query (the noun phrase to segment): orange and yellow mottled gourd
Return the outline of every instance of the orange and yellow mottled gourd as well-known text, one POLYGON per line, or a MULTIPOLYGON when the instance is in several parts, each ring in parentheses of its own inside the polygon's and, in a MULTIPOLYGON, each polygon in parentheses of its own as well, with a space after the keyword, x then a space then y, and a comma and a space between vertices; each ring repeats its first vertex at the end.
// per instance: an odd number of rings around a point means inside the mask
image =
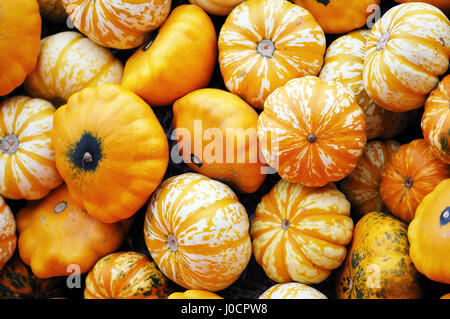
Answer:
POLYGON ((380 194, 384 202, 392 214, 409 223, 414 217, 415 212, 422 199, 433 190, 440 181, 450 177, 450 166, 442 162, 434 156, 429 145, 422 139, 418 139, 406 144, 402 145, 392 156, 391 160, 386 164, 382 177, 380 185, 380 194))
POLYGON ((409 255, 409 245, 407 235, 407 225, 392 215, 378 212, 370 212, 362 217, 356 224, 351 245, 345 262, 339 270, 336 279, 336 294, 338 299, 413 299, 422 297, 422 290, 420 284, 421 277, 414 266, 409 255))
POLYGON ((162 179, 168 164, 168 142, 162 127, 152 110, 142 99, 132 92, 120 86, 112 84, 105 84, 95 88, 87 88, 71 96, 67 104, 61 107, 55 112, 52 139, 55 146, 55 159, 58 170, 66 183, 73 199, 80 207, 84 207, 89 215, 105 223, 112 223, 132 216, 139 208, 143 206, 162 179))
POLYGON ((148 44, 138 49, 126 62, 123 76, 122 85, 139 95, 152 106, 168 105, 190 92, 208 85, 213 72, 217 54, 217 40, 214 26, 209 16, 199 7, 195 5, 181 5, 174 9, 159 30, 155 38, 150 40, 148 44))
POLYGON ((448 294, 443 295, 440 299, 450 299, 450 293, 446 293, 448 294))
POLYGON ((227 185, 196 173, 186 173, 166 179, 154 193, 148 207, 144 224, 144 233, 146 244, 152 257, 163 273, 171 280, 187 289, 218 291, 224 289, 233 283, 241 274, 249 262, 252 253, 250 237, 248 232, 249 228, 248 216, 244 207, 233 192, 227 185))
POLYGON ((57 170, 54 159, 54 148, 52 144, 50 133, 53 127, 54 105, 42 99, 34 99, 23 96, 18 96, 3 101, 0 105, 0 194, 6 198, 35 200, 45 196, 54 188, 61 184, 62 180, 57 170))
POLYGON ((54 23, 62 23, 66 21, 67 21, 67 17, 68 17, 63 4, 61 0, 38 0, 41 16, 46 19, 54 23))
POLYGON ((327 297, 319 291, 311 287, 304 284, 298 283, 292 283, 276 284, 264 292, 258 299, 327 299, 327 297))
POLYGON ((223 299, 223 298, 216 294, 208 291, 202 290, 187 290, 184 292, 175 292, 170 295, 167 299, 223 299))
POLYGON ((427 94, 437 85, 439 80, 438 76, 447 71, 449 63, 450 49, 450 23, 447 17, 437 8, 429 4, 416 2, 398 5, 391 8, 373 26, 366 42, 366 53, 363 73, 364 85, 369 96, 379 105, 391 111, 402 112, 418 108, 424 104, 427 94))
POLYGON ((226 86, 229 91, 241 97, 254 107, 263 108, 264 102, 268 95, 275 89, 283 85, 289 80, 307 75, 317 75, 322 66, 325 49, 325 37, 323 31, 308 11, 285 0, 248 0, 235 7, 228 16, 220 31, 218 43, 219 49, 219 62, 222 75, 226 86))
POLYGON ((384 204, 380 194, 380 185, 382 174, 386 165, 389 161, 400 145, 401 144, 393 140, 385 141, 371 141, 366 144, 363 156, 359 160, 354 170, 344 179, 340 182, 341 189, 351 204, 352 211, 357 217, 361 217, 365 214, 374 211, 388 211, 384 204))
POLYGON ((86 87, 95 87, 105 83, 112 83, 119 84, 121 80, 123 72, 123 66, 121 62, 113 56, 109 50, 101 47, 79 33, 71 31, 67 31, 51 35, 42 40, 42 50, 36 67, 28 77, 25 83, 26 90, 33 96, 46 99, 53 102, 57 106, 63 105, 71 95, 86 87))
POLYGON ((18 254, 15 254, 0 271, 0 299, 48 299, 61 295, 61 288, 65 284, 58 278, 52 278, 44 279, 38 278, 32 273, 31 269, 22 262, 18 254))
POLYGON ((20 210, 16 217, 18 236, 18 249, 22 260, 31 267, 34 274, 40 278, 46 278, 70 275, 73 271, 78 270, 82 273, 88 272, 100 258, 118 249, 127 233, 132 220, 128 220, 113 224, 105 224, 89 216, 84 210, 74 203, 67 189, 66 185, 62 185, 42 200, 30 202, 20 210), (79 269, 71 268, 74 263, 79 269))
POLYGON ((65 8, 73 24, 83 33, 93 41, 102 46, 119 49, 130 49, 142 45, 148 38, 149 32, 159 27, 165 20, 170 12, 171 4, 171 0, 99 0, 95 1, 89 0, 62 0, 65 8))
POLYGON ((374 13, 380 2, 380 0, 348 0, 344 1, 340 0, 294 0, 294 2, 309 11, 314 17, 325 32, 334 34, 345 33, 363 27, 370 19, 370 15, 374 13))
POLYGON ((350 214, 350 204, 342 193, 338 191, 332 183, 320 188, 310 188, 299 184, 295 184, 280 180, 269 193, 264 196, 256 209, 255 216, 252 221, 250 231, 253 242, 253 252, 256 260, 263 268, 268 277, 277 282, 284 283, 294 281, 307 284, 320 283, 328 277, 333 269, 339 267, 346 257, 346 246, 352 238, 353 224, 350 214))
POLYGON ((36 64, 39 54, 41 46, 40 42, 41 30, 41 18, 38 3, 34 0, 17 0, 9 1, 0 1, 0 97, 8 94, 23 83, 27 75, 32 71, 36 64))
POLYGON ((235 185, 242 193, 253 193, 260 187, 265 178, 265 161, 260 151, 256 128, 258 114, 254 109, 239 97, 229 92, 217 89, 201 89, 190 93, 175 102, 173 106, 173 126, 179 149, 184 161, 190 168, 199 173, 218 180, 235 185))
POLYGON ((16 248, 16 244, 17 240, 16 235, 16 225, 14 216, 9 207, 0 195, 0 271, 3 267, 13 255, 16 248))
POLYGON ((366 141, 364 113, 351 94, 341 83, 332 81, 326 82, 314 76, 308 76, 292 80, 269 95, 265 103, 264 110, 260 115, 258 120, 257 129, 263 155, 270 166, 276 169, 280 176, 287 181, 313 187, 322 186, 330 182, 342 179, 352 171, 363 152, 366 141))
POLYGON ((450 263, 450 247, 449 243, 450 231, 450 177, 440 182, 431 193, 424 197, 417 209, 414 218, 411 222, 408 229, 408 238, 411 245, 410 250, 410 256, 417 270, 423 274, 428 278, 434 281, 450 284, 450 270, 448 266, 450 263))
POLYGON ((439 159, 448 164, 450 164, 450 86, 450 75, 447 75, 439 84, 437 88, 432 91, 426 101, 422 119, 421 126, 425 140, 429 143, 433 152, 439 159))
POLYGON ((360 105, 364 112, 366 123, 366 134, 368 140, 378 138, 390 138, 396 135, 405 129, 411 116, 410 112, 404 112, 402 113, 389 111, 377 105, 368 95, 364 87, 363 72, 366 40, 370 31, 368 30, 357 30, 340 37, 331 43, 326 52, 324 65, 319 75, 322 80, 329 81, 338 81, 353 93, 357 103, 360 105))
POLYGON ((86 278, 86 287, 84 293, 84 299, 165 299, 168 295, 167 280, 157 268, 155 263, 147 258, 144 254, 136 252, 117 252, 106 256, 100 259, 95 265, 86 278))

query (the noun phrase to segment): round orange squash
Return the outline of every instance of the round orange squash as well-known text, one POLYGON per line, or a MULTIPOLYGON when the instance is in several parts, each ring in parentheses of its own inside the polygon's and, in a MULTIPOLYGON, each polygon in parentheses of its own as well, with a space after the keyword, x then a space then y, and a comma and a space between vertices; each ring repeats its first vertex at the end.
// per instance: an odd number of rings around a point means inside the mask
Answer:
POLYGON ((0 85, 0 96, 3 96, 11 92, 23 83, 27 75, 32 71, 36 64, 39 54, 41 46, 40 42, 41 28, 41 18, 38 4, 36 0, 15 0, 13 1, 0 1, 0 85))
POLYGON ((155 263, 147 258, 144 254, 130 251, 131 252, 119 252, 107 255, 99 260, 95 265, 86 278, 86 287, 84 293, 84 299, 165 299, 168 295, 167 280, 157 268, 155 263))
POLYGON ((55 111, 52 138, 55 148, 55 159, 58 170, 68 187, 73 200, 93 217, 105 223, 112 223, 132 216, 139 208, 143 206, 162 179, 168 164, 168 142, 162 127, 152 110, 143 100, 129 90, 115 84, 105 84, 96 88, 87 88, 71 96, 67 104, 55 111))
POLYGON ((216 294, 208 291, 202 290, 187 290, 184 292, 175 292, 170 295, 169 295, 167 299, 223 299, 223 298, 216 294))
POLYGON ((67 189, 66 185, 62 185, 42 200, 30 202, 20 210, 16 217, 18 236, 18 249, 22 260, 31 267, 34 274, 40 278, 46 278, 71 275, 68 266, 76 264, 82 274, 88 272, 100 258, 118 249, 123 241, 131 223, 131 219, 113 224, 105 224, 91 217, 73 201, 67 189))
POLYGON ((427 95, 439 82, 438 76, 447 71, 449 63, 450 47, 450 23, 447 17, 438 9, 430 4, 416 2, 398 5, 391 8, 375 23, 367 39, 363 73, 364 85, 369 96, 379 105, 391 111, 402 112, 418 108, 424 104, 427 95))
POLYGON ((190 3, 195 4, 199 6, 204 10, 209 13, 215 15, 224 16, 228 15, 233 8, 240 3, 244 1, 245 0, 189 0, 190 3))
POLYGON ((366 123, 366 134, 368 140, 378 138, 391 138, 404 130, 407 126, 410 115, 411 116, 410 112, 395 112, 389 111, 377 105, 368 95, 364 87, 363 76, 363 70, 366 40, 370 31, 368 30, 357 30, 340 37, 331 43, 326 52, 324 65, 319 75, 322 80, 329 81, 338 81, 353 93, 357 103, 360 105, 364 112, 366 123))
POLYGON ((350 204, 342 193, 338 191, 332 183, 320 188, 310 188, 302 185, 280 180, 268 194, 264 195, 257 207, 250 229, 255 259, 263 268, 268 277, 277 282, 284 283, 294 281, 306 284, 320 283, 328 277, 333 269, 339 267, 346 257, 346 246, 352 238, 353 224, 350 214, 350 204))
POLYGON ((111 52, 105 48, 101 47, 79 33, 71 31, 67 31, 51 35, 42 40, 42 50, 36 67, 26 80, 25 85, 26 89, 32 96, 45 99, 51 101, 57 106, 63 105, 71 95, 86 87, 95 87, 105 83, 110 83, 119 84, 121 80, 123 72, 123 66, 121 62, 113 56, 111 52))
POLYGON ((139 95, 152 106, 169 105, 177 99, 192 91, 206 86, 210 81, 214 68, 217 52, 217 41, 214 26, 208 15, 199 7, 195 5, 181 5, 174 9, 159 30, 155 38, 137 50, 126 62, 122 81, 122 85, 139 95))
POLYGON ((408 223, 413 219, 416 209, 424 197, 433 190, 440 181, 450 177, 450 167, 436 158, 432 152, 430 147, 422 138, 403 145, 393 154, 391 159, 386 165, 382 177, 380 185, 380 194, 384 202, 393 215, 398 217, 408 223))
POLYGON ((411 244, 410 251, 411 258, 417 270, 430 279, 434 281, 450 284, 450 270, 448 266, 450 263, 450 247, 449 243, 450 229, 450 177, 440 182, 433 191, 424 197, 417 208, 414 219, 411 222, 408 229, 408 238, 411 244))
POLYGON ((3 101, 0 106, 0 194, 6 198, 35 200, 43 197, 48 194, 50 190, 60 185, 62 181, 55 164, 53 147, 50 134, 53 126, 54 106, 50 103, 41 99, 34 99, 23 96, 18 96, 3 101))
POLYGON ((61 0, 38 0, 41 16, 46 19, 54 23, 62 23, 66 21, 67 21, 67 17, 68 17, 63 4, 61 0))
POLYGON ((170 12, 171 4, 171 0, 99 0, 95 1, 89 0, 62 0, 65 8, 72 22, 79 30, 93 41, 102 46, 119 49, 130 49, 142 45, 148 38, 149 32, 159 27, 165 20, 170 12))
POLYGON ((254 107, 263 108, 264 101, 273 90, 283 85, 289 80, 307 75, 317 75, 322 66, 325 49, 325 37, 323 31, 308 11, 285 0, 248 0, 236 6, 228 16, 220 31, 218 43, 220 69, 226 86, 229 91, 241 97, 254 107))
POLYGON ((327 299, 327 297, 319 291, 311 287, 304 284, 291 282, 293 283, 276 284, 264 292, 258 299, 327 299))
POLYGON ((367 22, 369 15, 373 13, 375 8, 379 5, 380 0, 315 0, 294 0, 294 2, 307 10, 312 14, 324 31, 326 33, 336 34, 345 33, 363 27, 367 22))
POLYGON ((258 114, 250 105, 234 94, 218 89, 201 89, 190 93, 175 102, 173 106, 173 127, 179 150, 185 163, 193 170, 203 175, 235 185, 242 193, 253 193, 260 187, 265 178, 265 161, 260 151, 256 129, 258 114))
POLYGON ((388 211, 380 195, 380 185, 382 174, 386 165, 401 144, 393 140, 385 141, 371 141, 366 144, 363 156, 359 160, 354 170, 346 177, 341 182, 341 189, 351 204, 352 212, 359 218, 365 214, 374 211, 388 211))
POLYGON ((280 176, 287 181, 313 187, 322 186, 331 181, 336 181, 342 179, 352 171, 363 152, 366 141, 364 113, 353 97, 341 83, 332 81, 326 82, 316 77, 308 76, 292 80, 272 93, 265 102, 264 109, 258 120, 257 129, 263 155, 270 166, 276 169, 280 176))
POLYGON ((448 12, 450 9, 450 2, 447 0, 394 0, 399 3, 416 2, 424 2, 432 5, 444 11, 444 12, 448 12))
POLYGON ((370 212, 362 217, 355 226, 352 243, 345 261, 338 273, 336 279, 336 294, 338 299, 413 299, 422 297, 422 290, 420 284, 420 276, 413 264, 409 255, 409 244, 407 236, 407 225, 393 216, 378 212, 370 212))
POLYGON ((16 225, 14 216, 9 207, 0 195, 0 271, 3 267, 12 256, 16 248, 16 240, 17 242, 16 233, 16 225))
POLYGON ((426 101, 422 119, 421 126, 425 140, 429 143, 433 152, 439 159, 448 164, 450 164, 450 86, 450 75, 447 75, 439 84, 437 88, 432 91, 426 101))
POLYGON ((440 299, 450 299, 450 293, 446 293, 448 294, 443 295, 440 299))
POLYGON ((250 237, 248 232, 249 228, 248 216, 244 207, 233 192, 227 185, 196 173, 186 173, 166 179, 154 193, 148 207, 144 224, 144 231, 145 241, 152 257, 163 273, 170 279, 179 285, 187 289, 218 291, 224 289, 233 283, 241 274, 249 262, 252 253, 250 237))

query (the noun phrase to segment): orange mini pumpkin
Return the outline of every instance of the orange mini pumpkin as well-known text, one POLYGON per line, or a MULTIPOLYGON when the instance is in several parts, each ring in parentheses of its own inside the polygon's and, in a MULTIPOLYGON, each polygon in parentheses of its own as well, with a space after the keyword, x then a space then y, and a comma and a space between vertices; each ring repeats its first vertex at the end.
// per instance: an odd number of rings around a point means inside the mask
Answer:
POLYGON ((120 49, 130 49, 141 45, 147 40, 149 32, 157 28, 164 22, 168 15, 171 7, 171 0, 116 0, 112 1, 108 0, 62 0, 65 8, 73 24, 93 41, 102 46, 120 49))
POLYGON ((256 129, 258 115, 254 109, 239 97, 231 93, 217 89, 201 89, 190 93, 174 103, 173 108, 173 122, 179 150, 188 166, 195 171, 209 177, 233 184, 242 192, 251 193, 257 190, 265 179, 265 163, 259 148, 256 129))
POLYGON ((22 84, 28 74, 32 71, 36 64, 39 54, 41 46, 40 42, 41 30, 41 18, 38 4, 36 0, 9 0, 5 1, 0 1, 0 74, 0 96, 6 95, 22 84))
POLYGON ((252 221, 250 231, 253 242, 253 252, 256 260, 263 268, 268 277, 275 281, 284 283, 294 281, 307 284, 320 283, 330 275, 332 270, 340 266, 346 255, 346 245, 351 241, 353 230, 353 223, 350 217, 350 204, 342 193, 338 191, 333 183, 320 188, 310 188, 299 184, 295 184, 280 180, 269 193, 264 196, 256 209, 255 216, 252 221))
POLYGON ((34 97, 42 98, 51 101, 57 106, 63 105, 71 95, 86 87, 95 87, 105 83, 110 83, 119 84, 121 80, 123 72, 123 65, 118 59, 114 57, 110 51, 96 44, 78 32, 67 31, 55 34, 45 37, 42 41, 42 49, 36 67, 26 79, 25 86, 28 92, 34 97))
POLYGON ((184 292, 175 292, 170 295, 167 299, 223 299, 223 298, 214 293, 208 291, 202 290, 187 290, 184 292))
POLYGON ((385 109, 376 104, 368 95, 364 87, 363 74, 366 41, 370 31, 368 30, 357 30, 340 37, 331 43, 326 52, 324 65, 319 75, 322 80, 329 81, 338 81, 353 93, 357 103, 360 105, 364 112, 366 123, 366 134, 368 140, 378 138, 390 138, 396 135, 402 131, 407 127, 409 119, 416 111, 406 112, 393 112, 385 109))
POLYGON ((167 279, 163 275, 157 268, 155 263, 147 258, 144 254, 130 251, 131 252, 119 252, 107 255, 99 260, 95 265, 86 278, 86 286, 84 294, 84 299, 165 299, 168 295, 167 279))
POLYGON ((346 33, 352 30, 363 27, 367 22, 370 15, 374 13, 380 2, 380 0, 315 0, 294 0, 295 3, 308 10, 314 17, 323 29, 325 33, 330 33, 334 34, 341 33, 346 33))
POLYGON ((352 211, 357 217, 361 217, 369 212, 376 211, 388 211, 384 203, 380 194, 380 185, 382 174, 386 165, 401 144, 392 140, 386 141, 371 141, 367 143, 363 155, 359 160, 354 170, 346 177, 341 182, 341 189, 351 203, 352 211))
POLYGON ((50 103, 42 99, 34 99, 23 96, 18 96, 6 100, 0 104, 0 194, 6 198, 34 200, 42 198, 49 193, 51 189, 55 188, 61 184, 62 180, 55 165, 54 152, 50 134, 53 126, 54 106, 50 103))
POLYGON ((17 241, 16 234, 16 225, 14 216, 10 209, 1 196, 0 197, 0 271, 3 267, 12 256, 16 248, 16 242, 17 241))
POLYGON ((233 283, 241 274, 249 262, 252 252, 249 231, 249 225, 248 216, 244 207, 233 192, 227 185, 196 173, 186 173, 166 179, 155 192, 149 204, 144 223, 144 231, 145 241, 152 257, 164 274, 170 279, 182 287, 189 289, 215 291, 224 289, 233 283))
POLYGON ((131 220, 110 224, 105 224, 89 216, 86 211, 74 203, 67 189, 66 185, 62 185, 40 201, 31 201, 17 213, 18 248, 21 259, 30 266, 34 274, 40 278, 45 278, 70 275, 69 266, 74 264, 78 266, 81 273, 86 273, 94 266, 97 260, 119 248, 131 224, 131 220))
POLYGON ((96 88, 87 88, 71 96, 67 104, 55 111, 52 138, 55 149, 55 159, 58 170, 66 183, 75 202, 86 209, 87 213, 105 223, 112 223, 132 216, 148 199, 163 177, 168 164, 168 142, 162 127, 152 110, 142 99, 132 92, 120 86, 112 84, 105 84, 96 88))
POLYGON ((413 219, 416 209, 424 197, 433 190, 440 181, 450 177, 450 167, 435 157, 430 147, 422 138, 403 145, 393 154, 391 159, 386 165, 382 177, 380 185, 380 193, 384 202, 392 214, 409 223, 413 219))
POLYGON ((225 16, 228 15, 233 8, 240 3, 244 1, 245 0, 189 0, 190 3, 195 4, 199 6, 204 10, 209 13, 215 15, 225 16))
POLYGON ((437 85, 439 80, 438 76, 446 72, 449 64, 450 48, 450 23, 447 17, 437 8, 425 3, 415 2, 397 5, 388 10, 373 26, 367 39, 363 75, 365 88, 371 99, 381 106, 391 111, 402 112, 418 108, 424 104, 427 94, 437 85))
POLYGON ((421 126, 423 132, 424 138, 430 145, 434 154, 445 163, 450 164, 450 82, 450 75, 447 75, 439 84, 437 88, 432 91, 426 101, 422 119, 421 126))
POLYGON ((251 105, 257 108, 263 108, 264 101, 273 90, 283 85, 289 80, 307 75, 318 75, 323 62, 323 55, 325 51, 325 37, 323 31, 308 11, 285 0, 247 0, 235 7, 228 16, 220 31, 218 43, 219 49, 219 62, 221 71, 225 84, 229 91, 241 97, 251 105))
POLYGON ((126 62, 122 81, 122 85, 139 95, 152 106, 169 105, 177 99, 192 91, 206 86, 210 81, 214 68, 217 52, 217 41, 214 26, 208 15, 199 7, 195 5, 182 5, 175 8, 158 31, 156 37, 147 44, 137 50, 126 62))
POLYGON ((424 197, 417 208, 414 218, 411 222, 408 229, 408 238, 411 245, 410 250, 410 256, 417 270, 423 274, 428 278, 434 281, 450 284, 450 247, 449 243, 450 231, 450 177, 440 182, 434 189, 434 190, 424 197))
POLYGON ((292 283, 276 284, 264 292, 258 299, 327 299, 327 297, 319 291, 311 287, 304 284, 298 283, 292 283))
POLYGON ((342 179, 352 171, 363 152, 366 141, 364 113, 351 94, 341 83, 332 81, 326 82, 316 77, 309 76, 290 80, 287 84, 275 90, 268 98, 258 120, 257 129, 263 155, 270 166, 276 169, 282 178, 290 182, 299 183, 310 187, 322 186, 331 181, 336 181, 342 179))

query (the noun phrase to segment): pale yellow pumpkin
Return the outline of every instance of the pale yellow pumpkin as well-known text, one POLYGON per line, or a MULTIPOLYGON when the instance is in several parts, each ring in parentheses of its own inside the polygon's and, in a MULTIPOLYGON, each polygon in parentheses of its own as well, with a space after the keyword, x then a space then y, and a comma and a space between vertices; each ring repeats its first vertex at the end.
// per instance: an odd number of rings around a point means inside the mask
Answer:
POLYGON ((57 106, 64 104, 73 93, 77 92, 86 87, 95 87, 105 83, 119 84, 121 80, 123 72, 123 65, 118 59, 114 57, 110 51, 96 44, 78 32, 68 31, 48 36, 42 40, 42 46, 41 53, 36 66, 32 73, 27 78, 25 84, 27 90, 32 96, 46 99, 53 102, 57 106))

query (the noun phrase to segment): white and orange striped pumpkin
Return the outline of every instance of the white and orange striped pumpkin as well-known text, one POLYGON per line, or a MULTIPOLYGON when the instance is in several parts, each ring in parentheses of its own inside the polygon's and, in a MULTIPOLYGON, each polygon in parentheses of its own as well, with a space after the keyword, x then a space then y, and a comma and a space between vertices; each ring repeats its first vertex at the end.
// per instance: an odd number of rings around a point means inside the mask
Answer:
POLYGON ((334 268, 339 267, 346 257, 346 245, 351 241, 353 230, 353 223, 350 217, 350 204, 342 193, 332 183, 320 188, 311 188, 281 180, 264 196, 256 209, 255 216, 251 223, 251 235, 253 242, 253 252, 256 260, 263 268, 268 277, 277 282, 284 283, 294 281, 306 284, 319 283, 326 279, 334 268))
POLYGON ((53 102, 57 106, 63 104, 73 93, 77 92, 86 87, 98 86, 105 83, 109 83, 120 84, 123 73, 123 66, 121 62, 113 56, 109 50, 101 47, 79 33, 71 31, 66 31, 49 36, 43 39, 41 53, 36 67, 26 80, 25 85, 28 92, 34 97, 42 98, 53 102))
POLYGON ((364 87, 363 76, 363 71, 366 40, 370 31, 361 29, 352 32, 338 38, 330 44, 326 52, 324 65, 319 75, 322 80, 329 81, 338 81, 353 93, 357 103, 361 106, 364 111, 366 122, 366 131, 367 139, 384 138, 391 138, 406 128, 407 122, 409 115, 407 112, 402 113, 389 111, 377 105, 368 95, 364 87))
POLYGON ((379 105, 389 110, 403 112, 421 107, 424 103, 427 95, 439 82, 438 76, 447 71, 449 63, 450 47, 450 21, 438 8, 428 4, 415 2, 395 6, 386 12, 375 24, 371 30, 366 43, 366 53, 363 72, 364 84, 368 95, 379 105))
POLYGON ((314 76, 307 76, 291 80, 286 84, 270 94, 265 103, 264 110, 259 117, 257 125, 258 138, 261 144, 261 150, 268 164, 276 170, 282 178, 290 182, 301 183, 306 186, 314 187, 323 186, 329 182, 341 180, 351 172, 362 154, 366 142, 364 113, 350 92, 341 83, 332 81, 326 82, 314 76))
POLYGON ((14 216, 10 209, 7 205, 2 197, 0 195, 0 271, 7 262, 13 255, 16 248, 17 239, 16 234, 16 225, 15 221, 14 216))
POLYGON ((196 173, 186 173, 168 179, 160 185, 153 195, 147 210, 144 226, 144 234, 146 243, 152 257, 162 272, 170 279, 176 283, 188 289, 198 289, 212 291, 222 290, 230 285, 238 278, 249 262, 252 251, 249 233, 249 225, 248 216, 244 207, 230 188, 222 183, 196 173))
POLYGON ((421 127, 423 132, 424 138, 430 146, 435 156, 445 163, 450 164, 450 82, 450 75, 448 75, 442 79, 437 88, 432 91, 426 101, 423 115, 421 123, 421 127))
POLYGON ((53 124, 53 116, 55 109, 51 103, 41 99, 34 99, 23 96, 17 96, 9 99, 0 104, 0 194, 6 198, 36 200, 45 196, 54 188, 62 183, 54 161, 54 151, 50 135, 53 124))
POLYGON ((366 144, 363 156, 360 158, 355 168, 346 178, 341 181, 341 189, 351 204, 352 211, 357 217, 361 217, 367 213, 374 211, 379 212, 387 212, 388 210, 383 202, 380 193, 380 187, 381 179, 384 168, 401 144, 394 140, 380 141, 375 141, 371 141, 366 144))
POLYGON ((89 0, 62 0, 67 13, 75 26, 84 34, 96 43, 102 46, 119 49, 130 49, 142 45, 148 38, 149 32, 157 28, 164 22, 168 15, 171 7, 171 0, 99 0, 95 1, 89 0))
POLYGON ((264 292, 258 299, 328 299, 326 296, 316 289, 304 284, 293 282, 289 283, 277 284, 271 287, 264 292))
POLYGON ((224 16, 228 15, 235 6, 244 1, 245 0, 189 0, 190 3, 195 4, 199 6, 204 10, 209 13, 215 15, 224 16))
POLYGON ((322 66, 325 49, 325 37, 323 31, 310 13, 301 7, 284 0, 249 0, 240 4, 233 9, 223 25, 219 35, 219 62, 221 71, 225 84, 229 91, 243 98, 251 105, 257 108, 262 108, 266 97, 275 89, 291 79, 307 75, 317 75, 322 66))

